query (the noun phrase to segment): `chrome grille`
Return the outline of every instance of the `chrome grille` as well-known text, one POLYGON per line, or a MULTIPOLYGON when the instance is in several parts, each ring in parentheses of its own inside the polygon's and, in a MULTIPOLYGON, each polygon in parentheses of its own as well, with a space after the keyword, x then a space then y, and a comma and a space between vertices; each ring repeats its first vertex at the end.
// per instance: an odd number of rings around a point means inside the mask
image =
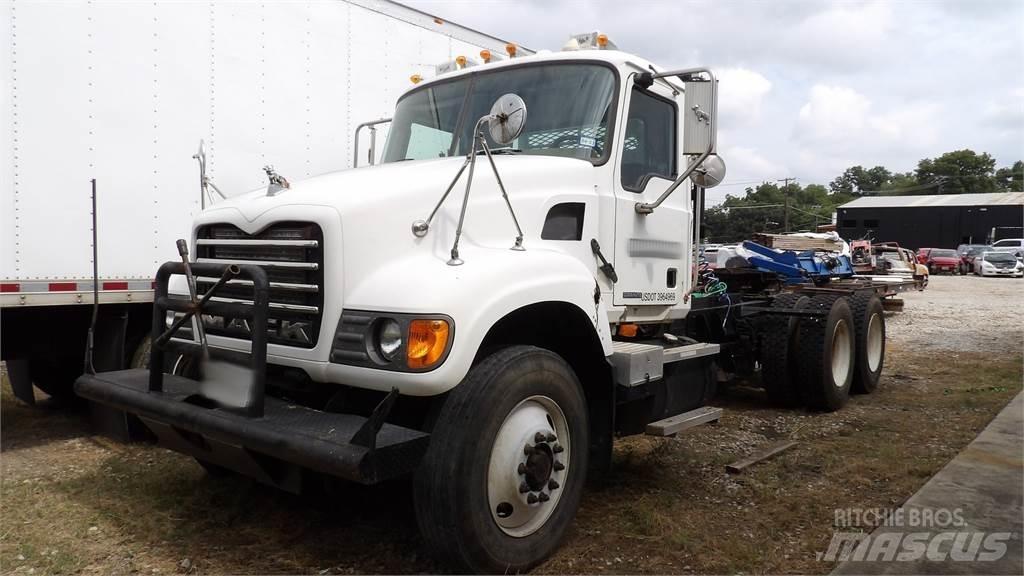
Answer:
MULTIPOLYGON (((196 249, 197 261, 228 264, 254 264, 264 268, 270 282, 270 300, 268 318, 268 343, 310 348, 316 345, 320 329, 323 305, 323 235, 320 227, 312 223, 286 222, 273 225, 257 234, 250 235, 230 224, 214 224, 201 227, 197 232, 196 249)), ((244 319, 204 316, 204 324, 209 334, 246 339, 251 339, 248 323, 244 319)), ((233 279, 216 294, 214 301, 252 303, 251 282, 233 279)), ((217 278, 197 277, 197 291, 203 294, 216 282, 217 278)))

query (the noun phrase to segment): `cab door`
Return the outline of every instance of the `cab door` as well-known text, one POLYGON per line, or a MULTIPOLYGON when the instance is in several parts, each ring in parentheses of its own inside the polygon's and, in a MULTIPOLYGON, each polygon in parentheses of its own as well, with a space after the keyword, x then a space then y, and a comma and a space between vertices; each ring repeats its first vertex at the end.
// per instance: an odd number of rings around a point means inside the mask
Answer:
POLYGON ((620 156, 615 174, 616 207, 614 264, 618 277, 613 296, 613 304, 628 306, 627 315, 649 317, 660 315, 664 308, 681 303, 690 283, 690 239, 692 228, 692 215, 689 184, 680 185, 653 213, 643 215, 634 210, 637 203, 653 202, 670 186, 681 169, 679 108, 683 96, 659 82, 645 89, 633 85, 627 96, 625 120, 618 130, 620 156))

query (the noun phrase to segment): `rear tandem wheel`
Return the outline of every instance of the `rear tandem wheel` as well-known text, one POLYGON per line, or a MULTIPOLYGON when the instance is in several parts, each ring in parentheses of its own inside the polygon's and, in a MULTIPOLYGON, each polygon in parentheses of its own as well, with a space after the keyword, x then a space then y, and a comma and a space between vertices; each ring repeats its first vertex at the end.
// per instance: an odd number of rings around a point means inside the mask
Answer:
POLYGON ((807 306, 807 310, 817 310, 828 313, 823 316, 803 318, 799 320, 799 371, 800 391, 809 408, 827 411, 835 411, 842 407, 848 399, 853 379, 856 348, 854 319, 847 297, 832 295, 820 295, 812 298, 807 306))

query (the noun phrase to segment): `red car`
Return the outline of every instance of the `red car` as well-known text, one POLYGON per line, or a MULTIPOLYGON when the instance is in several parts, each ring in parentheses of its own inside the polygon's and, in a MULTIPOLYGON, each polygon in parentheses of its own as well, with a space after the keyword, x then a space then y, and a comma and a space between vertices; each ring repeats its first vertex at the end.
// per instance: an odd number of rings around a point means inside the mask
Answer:
POLYGON ((920 248, 917 253, 918 262, 927 266, 931 274, 945 272, 956 274, 960 273, 960 268, 961 260, 959 255, 956 250, 950 249, 928 248, 920 248))

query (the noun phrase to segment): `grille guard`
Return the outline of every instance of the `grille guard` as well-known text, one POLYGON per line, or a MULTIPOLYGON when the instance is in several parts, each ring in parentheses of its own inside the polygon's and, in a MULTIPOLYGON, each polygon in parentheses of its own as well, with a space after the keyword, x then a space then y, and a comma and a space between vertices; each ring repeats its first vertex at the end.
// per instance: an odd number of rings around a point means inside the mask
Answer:
POLYGON ((265 271, 256 265, 231 266, 208 263, 191 263, 193 273, 218 276, 223 279, 196 302, 168 297, 169 277, 186 273, 182 262, 167 262, 157 272, 153 312, 152 349, 149 370, 137 369, 83 375, 74 383, 77 395, 138 416, 158 437, 163 446, 221 465, 287 489, 284 479, 296 465, 362 483, 371 484, 412 471, 421 461, 429 442, 429 434, 384 422, 399 395, 394 388, 367 417, 321 411, 266 396, 268 280, 265 271), (248 401, 243 408, 217 406, 201 396, 199 381, 163 373, 167 351, 201 356, 201 344, 171 339, 190 317, 206 313, 245 318, 253 323, 251 353, 212 348, 209 355, 244 364, 250 367, 253 379, 248 401), (252 281, 253 304, 210 301, 219 286, 236 276, 252 281), (165 331, 164 323, 168 310, 186 314, 165 331))

